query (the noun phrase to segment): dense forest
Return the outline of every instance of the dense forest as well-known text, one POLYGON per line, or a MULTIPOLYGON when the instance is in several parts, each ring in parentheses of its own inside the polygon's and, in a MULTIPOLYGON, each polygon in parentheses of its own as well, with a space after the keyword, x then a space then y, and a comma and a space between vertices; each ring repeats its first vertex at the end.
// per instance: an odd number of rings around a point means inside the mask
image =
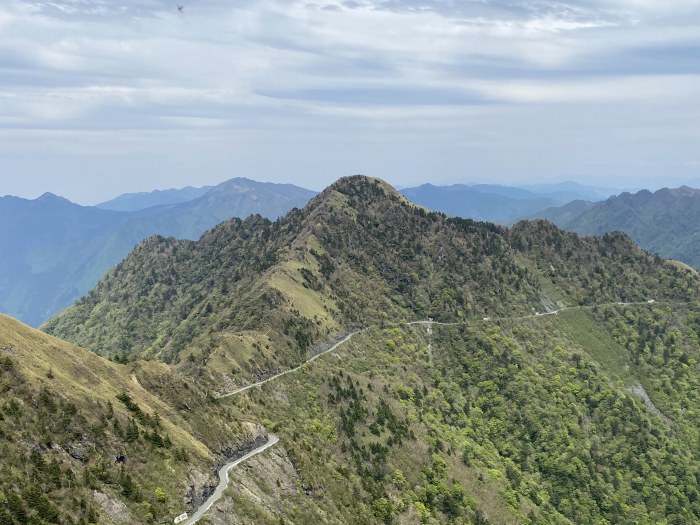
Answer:
POLYGON ((549 208, 534 215, 551 221, 560 227, 584 235, 599 235, 613 231, 624 231, 642 247, 665 258, 678 260, 695 268, 700 268, 700 247, 697 242, 700 219, 700 191, 686 186, 676 188, 663 188, 653 192, 645 190, 632 194, 626 192, 597 203, 576 201, 560 207, 549 208))

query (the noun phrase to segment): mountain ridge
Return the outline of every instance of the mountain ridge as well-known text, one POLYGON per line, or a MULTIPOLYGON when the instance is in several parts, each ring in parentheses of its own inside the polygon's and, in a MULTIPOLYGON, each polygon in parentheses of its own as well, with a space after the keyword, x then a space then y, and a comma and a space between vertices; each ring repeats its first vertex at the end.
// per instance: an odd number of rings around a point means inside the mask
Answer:
MULTIPOLYGON (((358 176, 342 178, 311 200, 307 206, 273 222, 258 216, 227 221, 206 232, 197 242, 152 237, 142 243, 77 304, 46 323, 42 328, 106 355, 155 355, 176 363, 181 350, 196 343, 211 352, 230 347, 221 337, 200 334, 250 330, 277 333, 275 343, 287 346, 287 353, 278 355, 281 365, 290 365, 317 340, 383 319, 413 317, 447 320, 484 317, 513 311, 525 314, 559 303, 581 304, 621 300, 626 284, 596 273, 594 257, 604 258, 622 282, 623 271, 617 269, 625 257, 661 272, 666 264, 639 250, 629 238, 615 233, 602 238, 581 239, 545 223, 519 223, 511 229, 424 211, 381 180, 358 176), (138 293, 143 304, 123 302, 122 297, 138 293), (558 252, 562 246, 570 246, 569 257, 558 252)), ((638 301, 665 294, 648 292, 658 286, 650 276, 641 275, 634 294, 638 301)), ((251 371, 255 361, 231 364, 238 369, 251 371)), ((215 381, 234 381, 229 373, 215 381)))
POLYGON ((653 192, 643 190, 634 194, 626 192, 601 202, 588 205, 575 204, 571 203, 563 207, 545 210, 533 216, 550 220, 562 228, 584 235, 598 235, 615 230, 624 231, 643 247, 666 258, 679 260, 696 268, 700 267, 700 250, 696 241, 700 236, 700 191, 686 186, 676 188, 663 188, 653 192))
POLYGON ((226 183, 213 193, 184 203, 159 206, 133 212, 116 211, 78 205, 60 197, 44 197, 35 200, 7 197, 0 198, 0 245, 14 256, 0 261, 0 310, 36 326, 90 290, 105 272, 129 253, 135 244, 150 235, 158 233, 185 238, 196 238, 215 224, 238 214, 246 216, 252 213, 262 213, 274 218, 294 207, 303 205, 315 192, 291 186, 254 183, 246 179, 237 179, 246 181, 250 191, 233 193, 226 183))
POLYGON ((95 207, 109 210, 130 212, 137 211, 155 206, 177 204, 189 201, 199 197, 214 187, 212 186, 205 186, 199 187, 187 186, 182 188, 173 188, 162 190, 155 190, 148 192, 143 192, 125 193, 107 201, 96 204, 95 207))
POLYGON ((583 238, 542 221, 521 222, 510 228, 432 213, 411 203, 383 181, 358 176, 340 179, 307 204, 274 222, 258 216, 224 222, 193 242, 151 236, 77 304, 49 322, 44 328, 122 362, 138 363, 145 357, 171 363, 171 370, 213 392, 239 392, 216 400, 214 407, 266 422, 288 451, 290 465, 282 469, 274 454, 257 456, 262 463, 232 473, 232 490, 208 517, 218 525, 229 522, 293 523, 534 523, 563 524, 694 522, 699 518, 697 441, 700 416, 692 409, 699 397, 697 310, 700 280, 696 274, 645 252, 623 233, 583 238), (368 327, 312 363, 311 357, 353 327, 368 327), (645 393, 664 418, 646 407, 631 388, 645 393), (292 470, 304 489, 301 496, 289 489, 292 470))

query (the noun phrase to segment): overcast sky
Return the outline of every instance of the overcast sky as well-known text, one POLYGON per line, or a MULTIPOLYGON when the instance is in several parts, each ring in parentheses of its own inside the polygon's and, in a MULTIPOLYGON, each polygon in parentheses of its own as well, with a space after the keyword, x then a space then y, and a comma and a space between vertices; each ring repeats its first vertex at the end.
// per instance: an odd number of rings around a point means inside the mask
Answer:
POLYGON ((260 0, 2 0, 0 7, 0 193, 34 197, 48 190, 81 203, 95 203, 123 192, 216 183, 237 176, 294 183, 317 190, 341 176, 362 172, 401 185, 479 181, 514 183, 569 179, 620 187, 655 187, 685 183, 700 185, 700 0, 572 0, 567 2, 488 0, 260 0))

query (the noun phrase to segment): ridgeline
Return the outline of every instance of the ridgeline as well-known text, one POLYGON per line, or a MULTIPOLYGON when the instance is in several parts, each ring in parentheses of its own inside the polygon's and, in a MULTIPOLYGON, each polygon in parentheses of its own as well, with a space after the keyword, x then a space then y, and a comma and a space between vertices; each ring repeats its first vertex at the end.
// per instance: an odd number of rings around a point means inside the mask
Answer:
MULTIPOLYGON (((193 242, 152 236, 141 244, 82 300, 47 323, 43 329, 111 359, 85 358, 86 366, 118 379, 133 369, 140 389, 129 394, 147 415, 163 402, 169 439, 192 457, 215 457, 221 462, 225 434, 242 443, 260 423, 280 438, 279 444, 252 459, 249 468, 232 470, 230 487, 204 518, 211 523, 534 523, 700 523, 699 393, 700 281, 695 272, 650 255, 621 233, 583 239, 545 222, 521 222, 510 229, 429 212, 414 205, 381 180, 358 176, 340 179, 305 206, 274 222, 258 217, 224 222, 193 242), (343 335, 367 327, 315 361, 284 375, 343 335), (170 422, 204 447, 200 456, 176 434, 170 422), (257 382, 262 384, 222 399, 215 396, 257 382), (406 324, 431 319, 447 324, 406 324)), ((189 511, 195 509, 176 473, 160 472, 189 511)), ((154 474, 130 465, 122 469, 140 487, 152 487, 154 474)), ((133 524, 145 521, 144 505, 112 491, 130 510, 133 524)), ((119 383, 92 412, 98 415, 112 395, 127 388, 119 383)), ((22 493, 22 480, 17 476, 1 490, 22 493)), ((67 382, 60 395, 73 400, 77 386, 67 382)), ((156 515, 171 517, 152 498, 156 515)), ((185 459, 183 464, 196 469, 201 459, 185 459)), ((26 399, 42 392, 35 384, 26 399)), ((142 461, 155 461, 146 449, 142 461)), ((52 452, 36 448, 43 459, 52 452)), ((51 431, 34 426, 42 437, 51 431)), ((88 457, 88 469, 100 463, 88 457)))

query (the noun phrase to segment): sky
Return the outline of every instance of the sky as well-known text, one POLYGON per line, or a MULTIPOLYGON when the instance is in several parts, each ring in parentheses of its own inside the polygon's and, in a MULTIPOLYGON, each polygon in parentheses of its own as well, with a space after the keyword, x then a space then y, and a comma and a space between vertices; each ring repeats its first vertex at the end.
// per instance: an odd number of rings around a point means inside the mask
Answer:
POLYGON ((33 198, 48 190, 83 204, 94 204, 124 192, 217 183, 238 176, 273 182, 289 182, 318 190, 340 177, 361 172, 405 187, 422 183, 493 182, 509 184, 564 180, 619 187, 700 186, 700 0, 581 0, 559 1, 455 0, 2 0, 0 7, 0 193, 33 198))

